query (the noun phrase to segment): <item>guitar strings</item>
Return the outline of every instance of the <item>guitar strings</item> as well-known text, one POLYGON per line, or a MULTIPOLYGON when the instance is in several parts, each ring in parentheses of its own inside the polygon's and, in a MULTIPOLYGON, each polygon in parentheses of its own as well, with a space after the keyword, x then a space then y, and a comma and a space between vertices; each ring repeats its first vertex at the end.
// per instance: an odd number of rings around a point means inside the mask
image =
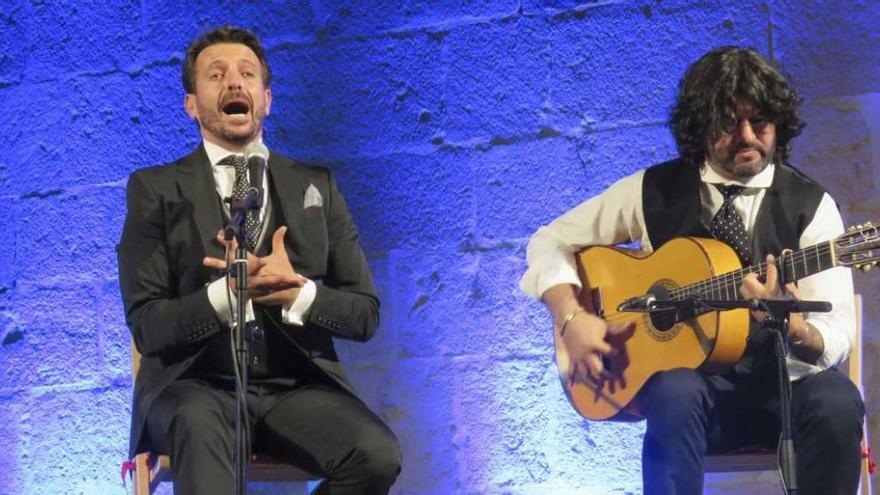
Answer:
MULTIPOLYGON (((670 294, 672 300, 682 300, 690 296, 704 296, 717 291, 719 296, 724 288, 724 296, 729 296, 732 289, 734 297, 718 297, 719 300, 736 300, 739 296, 738 289, 745 277, 749 274, 766 275, 768 265, 765 261, 756 265, 739 269, 699 282, 675 289, 670 294)), ((793 274, 797 274, 798 265, 803 265, 806 273, 810 262, 816 262, 817 271, 823 271, 821 260, 831 253, 832 242, 828 241, 798 251, 777 260, 787 265, 786 269, 790 268, 793 274)), ((615 311, 604 318, 608 323, 618 323, 628 320, 633 320, 637 313, 615 311)), ((662 313, 675 310, 675 308, 655 310, 652 313, 662 313)), ((827 268, 834 267, 833 260, 828 260, 827 268)))

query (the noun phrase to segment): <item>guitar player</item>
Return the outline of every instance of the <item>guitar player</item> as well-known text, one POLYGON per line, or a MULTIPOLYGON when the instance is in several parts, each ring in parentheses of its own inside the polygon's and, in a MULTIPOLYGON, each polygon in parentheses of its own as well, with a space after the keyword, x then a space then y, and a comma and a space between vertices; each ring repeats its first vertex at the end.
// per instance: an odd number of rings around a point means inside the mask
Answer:
MULTIPOLYGON (((651 253, 672 239, 685 236, 719 239, 732 248, 744 266, 768 261, 766 277, 746 276, 739 290, 743 298, 780 298, 789 293, 800 298, 832 302, 833 310, 827 313, 793 314, 790 321, 790 356, 787 364, 792 384, 791 406, 799 493, 807 495, 855 494, 860 472, 860 445, 864 407, 857 388, 834 367, 847 357, 852 347, 855 331, 852 277, 847 268, 833 268, 782 286, 772 262, 784 249, 799 249, 832 239, 843 233, 843 224, 835 203, 822 186, 787 164, 791 143, 805 125, 797 112, 801 98, 781 74, 753 50, 725 46, 707 53, 689 67, 683 77, 669 123, 681 156, 624 178, 536 231, 527 248, 528 268, 520 283, 524 293, 545 303, 552 315, 557 341, 568 357, 564 374, 571 383, 594 383, 615 372, 602 366, 634 332, 633 324, 613 324, 595 315, 592 307, 584 307, 577 297, 582 285, 574 255, 585 247, 639 241, 644 252, 651 253)), ((699 369, 677 368, 653 374, 634 399, 647 423, 642 455, 645 494, 696 495, 702 493, 704 455, 757 445, 775 448, 781 429, 772 337, 755 323, 764 316, 755 311, 744 356, 729 370, 713 375, 699 369)))

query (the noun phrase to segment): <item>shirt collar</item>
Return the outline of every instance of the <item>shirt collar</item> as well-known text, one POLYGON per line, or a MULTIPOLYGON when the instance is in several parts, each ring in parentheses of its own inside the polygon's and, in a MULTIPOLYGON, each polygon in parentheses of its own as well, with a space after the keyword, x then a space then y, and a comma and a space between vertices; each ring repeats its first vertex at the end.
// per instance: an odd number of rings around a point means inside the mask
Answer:
POLYGON ((701 181, 708 184, 739 185, 748 188, 769 188, 773 180, 775 169, 775 164, 771 163, 761 172, 757 175, 740 180, 726 178, 718 172, 715 165, 707 161, 701 169, 701 181))
MULTIPOLYGON (((228 150, 217 144, 203 139, 203 145, 211 165, 216 166, 219 161, 230 155, 244 156, 242 152, 235 152, 228 150)), ((262 138, 260 137, 255 141, 262 143, 262 138)))

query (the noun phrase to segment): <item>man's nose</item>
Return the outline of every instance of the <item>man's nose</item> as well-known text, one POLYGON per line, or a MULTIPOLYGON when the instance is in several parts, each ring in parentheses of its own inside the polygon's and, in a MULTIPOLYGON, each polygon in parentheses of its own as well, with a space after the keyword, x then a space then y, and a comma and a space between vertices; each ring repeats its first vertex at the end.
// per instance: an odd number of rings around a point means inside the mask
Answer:
POLYGON ((227 78, 227 84, 229 89, 240 89, 242 86, 242 78, 240 74, 235 71, 229 71, 227 78))
POLYGON ((747 143, 756 141, 756 135, 753 129, 749 120, 745 119, 738 123, 736 133, 737 138, 741 141, 747 143))

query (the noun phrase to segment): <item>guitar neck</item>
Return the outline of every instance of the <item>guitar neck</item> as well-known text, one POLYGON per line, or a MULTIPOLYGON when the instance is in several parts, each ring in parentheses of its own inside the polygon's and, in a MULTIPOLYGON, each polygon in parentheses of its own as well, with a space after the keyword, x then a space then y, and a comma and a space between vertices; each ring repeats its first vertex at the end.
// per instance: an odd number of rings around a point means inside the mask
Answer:
MULTIPOLYGON (((775 264, 779 274, 781 284, 796 281, 811 275, 837 266, 833 241, 827 241, 791 253, 776 259, 775 264)), ((677 289, 672 294, 673 298, 680 299, 695 296, 705 299, 724 300, 734 300, 740 298, 739 289, 743 280, 748 274, 753 273, 762 278, 766 276, 768 266, 766 262, 716 276, 706 280, 677 289)))

